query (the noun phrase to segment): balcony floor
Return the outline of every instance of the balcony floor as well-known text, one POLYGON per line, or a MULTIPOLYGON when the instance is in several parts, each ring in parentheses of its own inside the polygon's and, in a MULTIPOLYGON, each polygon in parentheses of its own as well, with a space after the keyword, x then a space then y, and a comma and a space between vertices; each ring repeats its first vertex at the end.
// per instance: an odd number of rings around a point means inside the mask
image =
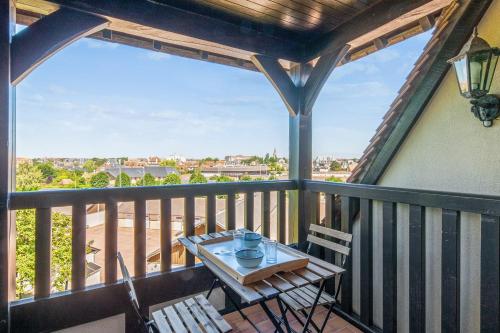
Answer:
MULTIPOLYGON (((263 311, 260 305, 254 305, 243 310, 248 316, 258 327, 263 333, 274 332, 274 327, 263 311)), ((361 331, 343 319, 336 315, 332 314, 324 332, 333 333, 356 333, 361 331)), ((226 320, 233 328, 232 333, 253 333, 257 331, 246 321, 242 319, 238 312, 233 312, 224 316, 226 320)), ((317 324, 321 324, 327 311, 324 307, 320 307, 316 311, 314 319, 317 324)), ((292 328, 298 330, 300 325, 291 314, 288 314, 288 318, 292 328)), ((276 301, 272 301, 269 305, 272 310, 276 313, 278 313, 278 307, 276 301)))

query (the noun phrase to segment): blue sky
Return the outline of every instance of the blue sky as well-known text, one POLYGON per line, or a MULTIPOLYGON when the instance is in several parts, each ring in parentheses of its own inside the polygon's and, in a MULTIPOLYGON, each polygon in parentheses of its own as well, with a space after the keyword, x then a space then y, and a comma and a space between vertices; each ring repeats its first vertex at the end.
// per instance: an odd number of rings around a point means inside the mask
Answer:
MULTIPOLYGON (((101 157, 124 156, 135 157, 181 155, 188 157, 215 156, 221 158, 229 154, 252 154, 262 155, 276 148, 278 154, 286 156, 288 152, 288 114, 279 97, 262 74, 200 61, 192 60, 94 40, 83 39, 59 52, 29 75, 17 88, 17 156, 28 157, 101 157)), ((341 157, 359 157, 367 144, 430 36, 426 33, 336 69, 326 84, 314 108, 313 129, 313 154, 341 157)))

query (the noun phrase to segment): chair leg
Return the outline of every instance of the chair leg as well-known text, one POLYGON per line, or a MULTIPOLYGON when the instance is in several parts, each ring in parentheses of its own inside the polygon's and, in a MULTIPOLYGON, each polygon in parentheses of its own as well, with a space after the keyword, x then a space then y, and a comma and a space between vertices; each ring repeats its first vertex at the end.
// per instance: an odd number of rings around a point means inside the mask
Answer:
POLYGON ((312 307, 311 308, 308 316, 307 317, 306 322, 302 331, 304 333, 308 332, 307 331, 307 329, 311 321, 318 302, 325 286, 325 280, 324 280, 322 281, 321 281, 319 290, 312 307))
POLYGON ((322 333, 324 330, 331 314, 333 310, 335 303, 332 303, 330 306, 326 316, 323 323, 320 331, 318 332, 322 333))
MULTIPOLYGON (((283 306, 283 304, 279 297, 276 297, 277 301, 280 311, 282 315, 282 320, 283 320, 288 333, 292 332, 289 324, 288 319, 286 315, 286 310, 283 306)), ((280 323, 281 325, 281 322, 280 323)))
POLYGON ((211 288, 210 288, 206 298, 208 299, 210 296, 212 292, 219 280, 216 278, 215 280, 214 278, 213 284, 212 282, 211 288))

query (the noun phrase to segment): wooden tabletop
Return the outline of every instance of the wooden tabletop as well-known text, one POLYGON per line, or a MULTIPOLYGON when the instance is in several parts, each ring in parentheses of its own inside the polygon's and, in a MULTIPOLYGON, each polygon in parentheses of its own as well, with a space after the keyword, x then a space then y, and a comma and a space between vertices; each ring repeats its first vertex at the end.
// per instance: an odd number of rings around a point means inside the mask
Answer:
POLYGON ((229 275, 211 261, 198 254, 197 248, 196 244, 205 240, 215 238, 232 235, 232 231, 224 231, 219 233, 206 234, 177 239, 186 247, 186 249, 192 254, 200 259, 205 265, 209 269, 222 281, 232 289, 247 303, 252 304, 266 299, 270 299, 275 297, 282 292, 290 291, 290 290, 323 280, 331 278, 336 275, 344 272, 344 269, 332 264, 291 248, 282 244, 277 244, 282 251, 286 251, 292 254, 298 254, 310 258, 307 267, 289 272, 281 272, 263 280, 245 286, 239 283, 236 279, 229 275))

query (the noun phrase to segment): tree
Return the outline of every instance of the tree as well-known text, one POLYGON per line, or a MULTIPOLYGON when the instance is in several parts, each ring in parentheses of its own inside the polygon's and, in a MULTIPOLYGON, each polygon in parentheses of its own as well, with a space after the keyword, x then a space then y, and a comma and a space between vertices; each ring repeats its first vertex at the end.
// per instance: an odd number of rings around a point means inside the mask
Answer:
POLYGON ((163 183, 164 185, 168 185, 181 184, 181 177, 176 173, 170 173, 164 178, 163 183))
POLYGON ((219 183, 230 182, 231 182, 234 180, 230 177, 225 175, 221 175, 217 177, 216 177, 215 181, 219 183))
POLYGON ((207 179, 202 175, 200 171, 196 171, 192 173, 189 180, 189 183, 193 184, 198 183, 207 183, 207 179))
POLYGON ((47 181, 48 179, 49 183, 52 179, 52 178, 56 177, 57 172, 52 163, 50 162, 46 162, 44 163, 39 163, 35 164, 37 168, 41 171, 43 178, 47 181))
MULTIPOLYGON (((16 296, 21 297, 32 294, 34 286, 35 252, 35 210, 20 210, 16 212, 16 267, 17 271, 16 280, 16 296)), ((60 213, 52 213, 52 258, 51 272, 53 284, 57 291, 62 291, 67 289, 69 280, 71 275, 71 244, 72 226, 70 217, 60 213)))
POLYGON ((247 175, 244 175, 240 176, 239 180, 242 181, 252 181, 252 180, 251 176, 247 175))
POLYGON ((28 163, 22 163, 17 167, 16 178, 16 191, 35 191, 40 189, 43 178, 42 172, 35 166, 28 163))
POLYGON ((98 188, 103 188, 108 186, 110 181, 108 174, 105 172, 99 172, 91 177, 90 182, 91 187, 98 188))
POLYGON ((97 166, 95 161, 91 159, 92 160, 87 160, 82 166, 86 172, 90 173, 94 172, 97 168, 97 166))
POLYGON ((343 180, 342 179, 337 177, 332 176, 327 178, 326 177, 325 181, 334 182, 343 182, 343 180))
POLYGON ((115 187, 126 187, 131 185, 131 180, 129 176, 126 173, 122 172, 116 177, 115 183, 115 187))
POLYGON ((177 162, 174 160, 169 159, 165 159, 160 162, 160 166, 166 167, 170 167, 176 169, 177 169, 177 162))
POLYGON ((330 170, 333 171, 340 171, 342 170, 342 166, 341 165, 338 161, 334 160, 334 162, 333 160, 330 166, 330 170))
POLYGON ((156 180, 152 174, 150 173, 146 173, 143 178, 138 180, 137 183, 137 185, 142 186, 152 186, 156 185, 156 180))

